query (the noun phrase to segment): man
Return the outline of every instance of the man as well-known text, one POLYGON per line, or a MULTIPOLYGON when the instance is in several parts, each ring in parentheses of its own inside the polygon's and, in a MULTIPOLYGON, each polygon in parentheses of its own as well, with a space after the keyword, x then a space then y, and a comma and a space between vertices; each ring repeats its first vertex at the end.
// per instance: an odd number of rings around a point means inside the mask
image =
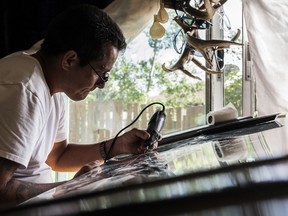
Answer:
MULTIPOLYGON (((0 129, 1 133, 0 140, 0 196, 1 204, 9 203, 14 205, 63 183, 63 182, 53 183, 50 175, 51 168, 56 171, 78 171, 77 176, 88 170, 91 163, 96 160, 102 162, 106 158, 110 158, 120 154, 129 153, 136 154, 143 153, 145 149, 142 144, 149 138, 149 134, 145 131, 134 129, 118 137, 112 149, 112 140, 105 141, 100 144, 82 145, 67 143, 65 130, 63 92, 74 101, 84 100, 91 91, 97 88, 104 88, 110 71, 120 52, 126 49, 125 39, 120 29, 107 14, 91 5, 81 5, 68 10, 56 17, 49 27, 45 38, 39 51, 33 54, 22 52, 14 53, 0 60, 0 129)), ((157 143, 153 144, 152 149, 157 148, 157 143)))

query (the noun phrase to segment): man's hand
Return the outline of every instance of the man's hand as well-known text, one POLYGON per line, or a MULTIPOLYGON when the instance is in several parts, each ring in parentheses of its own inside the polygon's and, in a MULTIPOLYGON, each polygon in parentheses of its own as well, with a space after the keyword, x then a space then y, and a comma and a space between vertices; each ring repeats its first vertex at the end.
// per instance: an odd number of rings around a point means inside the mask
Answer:
MULTIPOLYGON (((139 154, 144 153, 148 150, 144 146, 144 144, 145 140, 149 139, 150 135, 147 131, 143 130, 140 130, 136 128, 133 128, 133 129, 116 138, 116 140, 113 146, 111 146, 112 139, 110 143, 106 148, 106 152, 110 154, 107 156, 110 158, 120 154, 139 154), (109 148, 111 148, 110 152, 109 152, 109 148)), ((151 150, 156 149, 158 146, 158 142, 156 141, 148 148, 151 150)))
POLYGON ((100 162, 96 160, 84 165, 74 176, 73 179, 74 179, 84 174, 101 165, 101 163, 100 162))

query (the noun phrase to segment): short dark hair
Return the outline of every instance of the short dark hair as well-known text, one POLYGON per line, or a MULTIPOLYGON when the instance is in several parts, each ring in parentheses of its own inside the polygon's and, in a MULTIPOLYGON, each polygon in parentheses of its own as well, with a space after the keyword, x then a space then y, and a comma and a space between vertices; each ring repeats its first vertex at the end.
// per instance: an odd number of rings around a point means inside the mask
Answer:
POLYGON ((125 38, 119 26, 114 22, 110 16, 100 9, 95 6, 86 4, 79 4, 81 5, 74 6, 55 17, 49 25, 45 38, 41 46, 41 50, 48 55, 55 55, 60 54, 69 50, 75 50, 80 57, 80 65, 85 65, 94 60, 99 60, 103 57, 103 53, 106 46, 111 45, 118 49, 119 52, 125 50, 127 45, 125 41, 125 38))

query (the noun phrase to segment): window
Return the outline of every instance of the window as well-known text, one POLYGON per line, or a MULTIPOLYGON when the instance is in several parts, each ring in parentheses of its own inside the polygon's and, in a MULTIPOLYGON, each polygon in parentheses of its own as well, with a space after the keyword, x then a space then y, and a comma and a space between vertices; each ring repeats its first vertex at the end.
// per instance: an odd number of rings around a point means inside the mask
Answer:
MULTIPOLYGON (((159 40, 152 40, 149 33, 152 22, 129 44, 124 55, 118 59, 111 73, 105 89, 92 92, 84 101, 78 102, 69 101, 69 142, 76 143, 93 143, 114 137, 122 128, 131 123, 146 106, 154 102, 160 102, 165 105, 167 117, 163 131, 163 135, 196 127, 206 124, 206 113, 211 110, 218 109, 231 102, 237 107, 240 116, 242 112, 242 46, 235 46, 218 53, 218 57, 224 56, 223 74, 207 74, 191 61, 184 68, 199 78, 191 78, 181 71, 165 72, 162 67, 171 68, 181 56, 181 52, 177 53, 182 45, 184 36, 180 31, 180 27, 172 20, 176 15, 175 10, 169 10, 170 21, 164 24, 165 36, 159 40)), ((202 40, 215 39, 231 40, 238 28, 242 29, 242 0, 237 0, 228 1, 218 10, 213 19, 213 25, 210 30, 204 29, 198 31, 198 35, 202 40)), ((128 130, 134 127, 145 129, 150 118, 156 109, 162 108, 156 104, 147 108, 139 118, 128 130)), ((205 66, 205 61, 202 55, 196 51, 194 57, 205 66)), ((242 43, 242 33, 237 41, 242 43)), ((219 62, 214 61, 214 69, 219 62)))

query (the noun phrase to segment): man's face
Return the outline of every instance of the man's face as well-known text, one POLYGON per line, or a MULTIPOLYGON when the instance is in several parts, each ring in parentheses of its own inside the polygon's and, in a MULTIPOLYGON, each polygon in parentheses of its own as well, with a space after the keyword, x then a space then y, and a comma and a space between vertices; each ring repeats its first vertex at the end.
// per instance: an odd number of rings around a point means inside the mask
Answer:
POLYGON ((69 98, 75 101, 82 100, 86 98, 90 91, 92 91, 97 88, 101 88, 101 89, 105 87, 105 78, 109 72, 112 68, 118 56, 118 51, 115 47, 111 46, 107 46, 104 52, 104 56, 101 60, 97 61, 92 61, 87 65, 83 67, 78 66, 70 73, 70 77, 68 78, 69 82, 65 85, 66 87, 64 92, 69 98))

